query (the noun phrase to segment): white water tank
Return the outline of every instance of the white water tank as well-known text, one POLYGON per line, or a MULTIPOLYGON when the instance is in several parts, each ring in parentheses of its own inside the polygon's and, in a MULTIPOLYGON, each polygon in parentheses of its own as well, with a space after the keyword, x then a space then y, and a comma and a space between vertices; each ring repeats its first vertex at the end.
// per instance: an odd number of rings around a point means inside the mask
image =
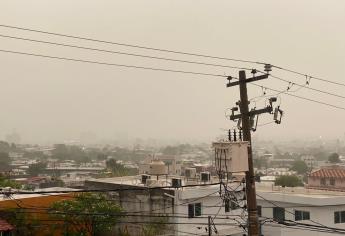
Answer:
POLYGON ((245 172, 248 171, 248 142, 244 141, 238 142, 214 142, 212 146, 215 150, 215 167, 217 171, 221 171, 227 173, 245 172))
POLYGON ((196 168, 186 168, 185 170, 185 174, 186 178, 196 178, 196 168))
POLYGON ((159 160, 152 160, 152 162, 150 164, 149 174, 152 175, 166 175, 167 173, 167 169, 164 162, 159 160))

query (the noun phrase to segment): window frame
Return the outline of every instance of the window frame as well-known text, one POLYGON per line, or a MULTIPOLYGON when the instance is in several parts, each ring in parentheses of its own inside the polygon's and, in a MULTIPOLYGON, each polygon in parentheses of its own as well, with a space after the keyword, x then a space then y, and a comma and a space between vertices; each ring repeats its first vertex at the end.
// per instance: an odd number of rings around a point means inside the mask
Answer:
POLYGON ((341 223, 345 223, 345 211, 335 211, 334 214, 334 223, 336 224, 341 223))
POLYGON ((273 207, 273 218, 279 222, 284 221, 285 221, 285 208, 279 207, 273 207), (281 214, 281 216, 278 215, 281 214))
POLYGON ((202 215, 202 206, 201 202, 197 202, 199 203, 192 203, 188 204, 188 218, 194 218, 202 215))
POLYGON ((294 213, 295 217, 295 221, 310 220, 310 212, 308 211, 299 210, 295 210, 294 213))

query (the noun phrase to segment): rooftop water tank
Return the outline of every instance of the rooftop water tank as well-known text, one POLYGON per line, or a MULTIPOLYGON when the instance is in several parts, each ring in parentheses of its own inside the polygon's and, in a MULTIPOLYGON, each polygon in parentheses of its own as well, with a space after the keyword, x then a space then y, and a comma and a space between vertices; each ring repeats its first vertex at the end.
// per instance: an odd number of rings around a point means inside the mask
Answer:
POLYGON ((186 178, 196 178, 196 168, 186 168, 185 170, 185 174, 186 178))
POLYGON ((152 160, 152 162, 150 164, 149 174, 152 175, 166 175, 167 173, 167 169, 164 162, 159 160, 152 160))

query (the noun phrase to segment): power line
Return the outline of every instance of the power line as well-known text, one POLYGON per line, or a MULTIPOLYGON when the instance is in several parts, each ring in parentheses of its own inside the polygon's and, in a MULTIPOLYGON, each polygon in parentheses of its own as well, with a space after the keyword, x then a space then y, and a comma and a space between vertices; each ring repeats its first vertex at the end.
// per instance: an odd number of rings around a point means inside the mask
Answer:
POLYGON ((344 86, 345 88, 345 84, 343 83, 341 83, 333 81, 318 77, 310 75, 293 70, 285 68, 280 66, 273 65, 271 65, 275 68, 285 71, 295 74, 303 76, 307 78, 313 79, 329 83, 341 86, 344 86))
MULTIPOLYGON (((229 77, 224 75, 207 73, 199 72, 188 71, 168 69, 161 68, 147 67, 130 65, 110 63, 97 61, 94 61, 79 59, 62 57, 39 54, 23 52, 7 50, 0 49, 0 52, 2 52, 22 55, 40 57, 45 58, 62 60, 78 62, 86 63, 103 65, 121 67, 139 69, 158 71, 177 73, 189 74, 206 76, 219 77, 224 77, 222 78, 229 77)), ((343 110, 345 110, 345 108, 334 105, 316 100, 296 95, 270 88, 265 86, 268 89, 279 93, 283 93, 290 96, 305 100, 324 105, 343 110)), ((263 86, 254 83, 250 83, 254 85, 262 88, 263 86)), ((235 79, 237 78, 233 77, 231 78, 235 79)))
MULTIPOLYGON (((200 222, 164 222, 146 221, 120 221, 115 223, 120 223, 124 224, 128 223, 143 224, 151 224, 170 225, 208 225, 208 223, 200 222)), ((46 222, 59 222, 57 221, 64 222, 68 220, 60 219, 35 219, 35 221, 46 222)), ((215 225, 230 226, 240 226, 236 223, 215 223, 215 225)), ((103 219, 98 221, 96 220, 93 221, 95 222, 105 222, 106 220, 107 219, 103 219)), ((108 221, 113 221, 112 219, 108 221)))
MULTIPOLYGON (((0 24, 0 27, 8 28, 32 32, 57 36, 76 39, 108 44, 136 48, 156 51, 183 55, 215 59, 238 62, 249 63, 263 65, 265 65, 269 63, 250 60, 246 60, 234 58, 230 58, 203 54, 194 53, 172 50, 138 45, 123 43, 91 38, 60 33, 56 33, 48 31, 41 30, 23 27, 7 25, 5 24, 0 24)), ((270 65, 275 68, 292 73, 303 76, 307 78, 313 79, 341 86, 345 86, 345 84, 310 75, 283 67, 271 64, 270 65)))
MULTIPOLYGON (((176 189, 175 187, 169 186, 150 187, 146 187, 142 186, 144 187, 131 187, 127 188, 107 189, 91 189, 71 190, 51 191, 35 191, 31 192, 27 191, 23 191, 11 192, 11 194, 43 194, 72 193, 81 193, 94 192, 98 193, 109 192, 130 191, 136 191, 162 189, 176 189)), ((182 188, 196 187, 209 186, 213 186, 221 184, 219 183, 212 183, 208 184, 204 184, 184 185, 180 187, 182 188)), ((8 194, 8 193, 9 192, 5 193, 8 194)))
MULTIPOLYGON (((282 81, 289 83, 290 86, 291 84, 291 88, 294 85, 296 85, 302 88, 304 88, 315 91, 321 93, 329 95, 340 98, 345 99, 345 96, 344 96, 337 94, 333 93, 318 89, 311 87, 306 86, 309 85, 308 80, 307 83, 308 84, 302 85, 298 83, 292 82, 281 77, 280 77, 270 74, 271 77, 276 79, 282 81)), ((288 92, 290 88, 289 85, 287 90, 288 92)))
POLYGON ((275 227, 282 228, 284 226, 288 228, 299 230, 306 231, 316 232, 333 233, 340 234, 344 234, 343 231, 337 231, 331 230, 324 228, 326 229, 318 229, 310 227, 302 226, 296 226, 282 222, 277 222, 277 224, 266 224, 270 227, 275 227))
MULTIPOLYGON (((282 207, 272 201, 269 200, 262 196, 257 193, 256 194, 256 195, 265 201, 277 207, 282 207)), ((323 227, 328 227, 323 224, 313 220, 310 219, 308 220, 323 227)), ((284 208, 283 208, 285 212, 286 212, 294 216, 295 216, 295 213, 292 212, 287 210, 284 208)))
POLYGON ((202 199, 210 196, 214 194, 218 193, 218 189, 217 191, 211 193, 197 198, 195 198, 191 200, 184 202, 181 203, 176 205, 173 205, 166 207, 154 209, 152 209, 148 211, 142 211, 132 212, 135 213, 152 212, 156 211, 169 209, 172 208, 179 206, 185 205, 190 203, 198 201, 202 199))
POLYGON ((14 54, 18 54, 22 55, 40 57, 45 58, 62 60, 69 61, 86 63, 103 65, 121 67, 139 69, 168 72, 179 73, 187 74, 200 75, 206 76, 221 77, 228 77, 224 75, 199 72, 177 70, 160 68, 148 67, 139 66, 122 64, 108 63, 107 62, 93 61, 81 59, 62 57, 54 56, 39 54, 23 52, 15 51, 0 49, 0 52, 2 52, 14 54))
POLYGON ((132 53, 117 51, 95 48, 80 46, 69 44, 52 42, 48 41, 39 40, 13 36, 5 35, 0 34, 0 37, 27 41, 46 44, 60 46, 66 47, 73 48, 88 50, 107 53, 124 55, 138 57, 153 59, 169 61, 185 63, 201 65, 217 67, 236 69, 247 70, 251 70, 250 68, 246 68, 235 66, 231 66, 218 64, 201 62, 185 60, 176 59, 170 58, 153 56, 140 54, 132 53))
MULTIPOLYGON (((286 94, 286 95, 294 97, 305 100, 320 104, 335 108, 342 110, 345 110, 345 108, 343 107, 338 106, 328 103, 316 100, 310 98, 304 97, 297 95, 291 94, 286 91, 287 92, 278 91, 280 90, 275 89, 265 86, 265 88, 272 91, 277 92, 280 94, 286 94)), ((263 86, 253 83, 249 83, 252 84, 255 86, 262 88, 263 86)))
POLYGON ((248 60, 246 60, 231 58, 224 57, 214 56, 203 54, 193 53, 173 50, 157 48, 138 45, 123 43, 104 40, 90 38, 65 34, 51 32, 47 31, 21 27, 2 24, 0 24, 0 27, 2 27, 20 30, 51 35, 70 38, 89 41, 109 44, 128 47, 137 48, 162 52, 177 54, 192 56, 223 60, 239 62, 265 65, 266 63, 248 60))

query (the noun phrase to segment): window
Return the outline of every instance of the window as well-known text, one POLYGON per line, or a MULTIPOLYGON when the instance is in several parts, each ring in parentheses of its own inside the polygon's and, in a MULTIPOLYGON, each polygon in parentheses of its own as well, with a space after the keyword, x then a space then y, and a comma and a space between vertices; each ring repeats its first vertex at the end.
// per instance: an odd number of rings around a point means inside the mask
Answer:
POLYGON ((230 200, 229 199, 225 199, 225 212, 230 212, 230 200))
POLYGON ((310 212, 306 211, 303 211, 295 210, 295 221, 306 220, 310 220, 310 212))
POLYGON ((258 205, 257 206, 257 213, 260 218, 262 215, 262 206, 258 205))
POLYGON ((345 223, 345 211, 336 211, 338 212, 334 212, 334 223, 345 223))
POLYGON ((238 208, 236 202, 230 199, 225 199, 225 212, 230 212, 230 210, 234 210, 238 208))
POLYGON ((188 204, 188 217, 191 218, 198 216, 201 216, 202 212, 201 211, 201 203, 195 203, 193 204, 188 204))
POLYGON ((273 217, 276 221, 280 222, 285 220, 285 209, 280 207, 274 207, 273 210, 273 217))
POLYGON ((321 178, 320 181, 321 186, 322 185, 326 185, 326 179, 325 178, 321 178))
POLYGON ((335 179, 334 178, 330 178, 330 185, 334 186, 335 184, 335 179))

